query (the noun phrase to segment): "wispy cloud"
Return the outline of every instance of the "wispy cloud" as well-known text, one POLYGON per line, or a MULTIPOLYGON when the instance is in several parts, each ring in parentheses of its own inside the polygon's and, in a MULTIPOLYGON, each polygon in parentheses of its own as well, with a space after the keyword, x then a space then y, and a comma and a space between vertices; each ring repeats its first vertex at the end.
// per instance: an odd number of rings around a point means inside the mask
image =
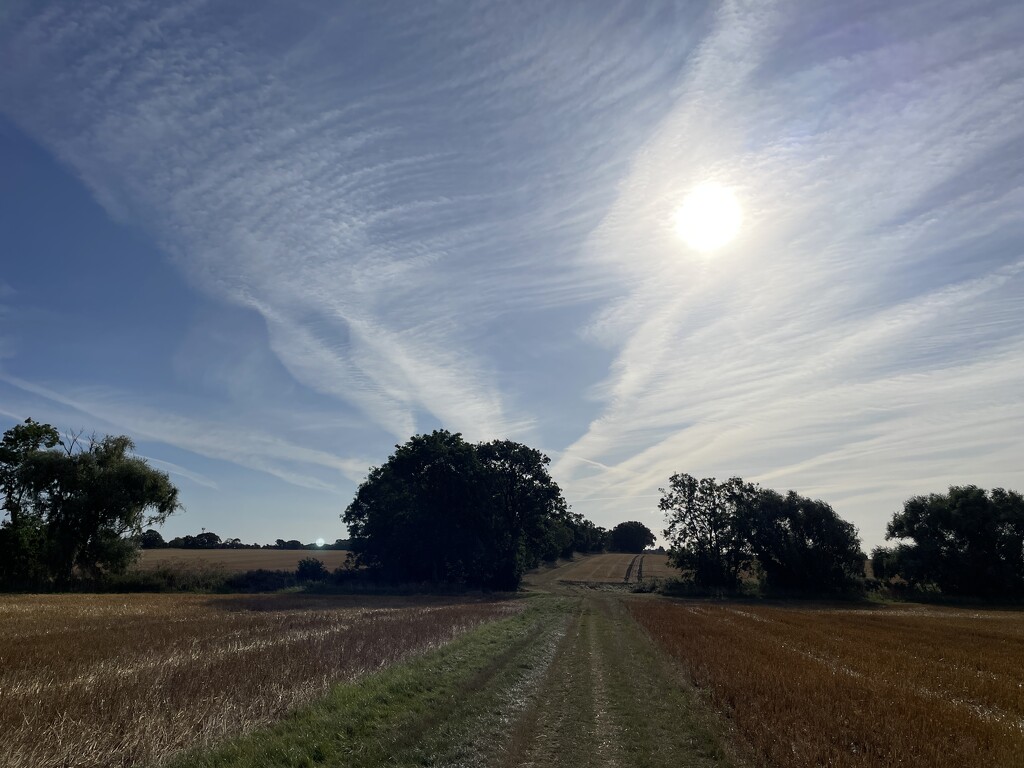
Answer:
POLYGON ((201 473, 193 471, 174 463, 148 456, 142 456, 148 463, 173 475, 182 477, 192 482, 207 488, 213 489, 217 489, 218 485, 215 481, 201 473))
MULTIPOLYGON (((260 314, 272 353, 304 389, 358 409, 374 428, 399 438, 438 422, 474 438, 517 437, 559 449, 554 471, 576 508, 609 525, 637 498, 641 511, 673 471, 746 476, 821 494, 877 541, 886 517, 905 495, 957 480, 1021 485, 1024 372, 1024 223, 1024 69, 1018 53, 1024 22, 1013 2, 970 9, 922 2, 858 7, 816 3, 602 4, 305 4, 299 9, 242 3, 226 12, 203 2, 140 2, 124 8, 83 1, 60 9, 24 5, 0 21, 0 109, 77 173, 110 214, 151 231, 200 290, 260 314), (688 189, 707 178, 732 187, 742 201, 745 225, 737 242, 712 259, 689 255, 672 231, 672 213, 688 189)), ((366 468, 283 437, 169 415, 140 396, 126 405, 75 387, 47 394, 154 438, 316 486, 324 469, 356 475, 366 468)))
POLYGON ((456 21, 437 10, 394 8, 297 12, 291 23, 301 33, 269 51, 239 30, 270 22, 242 10, 236 30, 217 25, 204 3, 142 4, 114 12, 105 5, 86 3, 32 16, 4 38, 8 74, 0 85, 13 117, 70 164, 113 215, 148 223, 199 286, 259 312, 267 322, 272 348, 294 378, 316 391, 358 405, 378 425, 404 439, 425 414, 473 437, 525 435, 535 423, 527 404, 516 401, 514 413, 480 335, 516 314, 528 314, 597 295, 566 258, 596 213, 578 181, 605 173, 609 142, 584 121, 628 104, 643 113, 657 97, 638 87, 669 75, 679 56, 666 58, 640 45, 658 16, 639 17, 625 6, 604 18, 571 11, 543 18, 496 5, 477 5, 456 21), (361 23, 375 26, 386 55, 331 56, 338 45, 359 45, 351 29, 361 23), (613 46, 593 46, 594 41, 628 14, 634 33, 613 46), (584 56, 588 83, 561 72, 573 56, 584 56), (510 45, 503 32, 509 23, 519 23, 531 39, 524 45, 510 45), (591 156, 584 172, 567 153, 591 156), (544 110, 544 131, 529 127, 544 110))
POLYGON ((206 457, 225 461, 274 476, 288 483, 309 489, 339 493, 341 476, 354 483, 365 476, 369 462, 363 459, 339 457, 325 451, 309 448, 254 428, 160 411, 135 403, 125 393, 93 388, 68 395, 0 372, 0 382, 66 407, 89 417, 92 423, 99 422, 127 432, 133 438, 164 443, 206 457), (305 468, 332 471, 326 478, 301 470, 305 468))
POLYGON ((594 266, 614 274, 632 290, 594 319, 589 332, 617 352, 610 376, 592 392, 604 410, 555 467, 580 499, 657 489, 673 471, 748 476, 828 497, 859 524, 870 542, 880 540, 885 520, 905 496, 956 482, 1021 483, 1024 379, 1024 262, 1020 242, 1024 160, 1002 151, 1020 141, 1024 74, 1009 28, 1023 33, 1020 14, 1010 7, 986 15, 926 18, 922 8, 828 20, 832 38, 797 32, 814 29, 813 19, 759 3, 757 13, 726 4, 701 49, 676 108, 643 148, 620 196, 589 243, 594 266), (685 254, 671 231, 671 213, 688 187, 709 177, 734 187, 747 212, 742 238, 714 261, 685 254), (578 455, 612 465, 606 472, 583 471, 571 460, 578 455), (997 156, 1002 173, 987 173, 997 156))

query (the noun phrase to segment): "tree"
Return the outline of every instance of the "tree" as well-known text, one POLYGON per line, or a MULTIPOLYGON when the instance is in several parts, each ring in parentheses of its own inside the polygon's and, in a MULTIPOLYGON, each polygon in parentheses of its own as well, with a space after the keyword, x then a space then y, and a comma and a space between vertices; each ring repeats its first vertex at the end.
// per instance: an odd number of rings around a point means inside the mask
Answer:
POLYGON ((17 425, 6 431, 0 441, 0 492, 3 496, 3 513, 0 517, 0 583, 12 586, 30 586, 45 581, 47 573, 42 557, 45 543, 43 525, 45 521, 39 502, 39 490, 35 479, 30 474, 29 460, 40 451, 52 449, 59 444, 60 436, 54 427, 27 419, 24 424, 17 425))
POLYGON ((317 581, 322 581, 326 579, 329 574, 323 562, 319 559, 311 557, 306 557, 299 561, 295 573, 297 580, 304 582, 317 581))
POLYGON ((863 573, 864 559, 856 529, 852 524, 840 518, 830 506, 822 501, 805 498, 792 491, 784 495, 772 490, 760 490, 755 503, 741 507, 749 518, 741 525, 749 539, 750 550, 761 571, 763 585, 772 590, 792 590, 808 592, 842 592, 854 588, 863 573))
POLYGON ((95 577, 106 571, 122 572, 136 555, 136 540, 146 526, 163 523, 178 506, 177 491, 166 474, 150 467, 144 460, 131 454, 135 446, 127 436, 108 436, 83 442, 78 435, 71 435, 57 445, 53 427, 28 421, 5 432, 0 467, 5 512, 10 516, 0 526, 0 560, 8 563, 0 575, 9 584, 25 584, 29 579, 70 583, 75 569, 95 577))
POLYGON ((154 529, 146 529, 139 537, 139 545, 141 549, 150 549, 165 548, 168 546, 160 533, 154 529))
POLYGON ((1024 595, 1024 496, 1017 492, 998 488, 988 492, 974 485, 949 487, 948 493, 912 497, 905 502, 903 510, 895 514, 888 525, 886 538, 900 540, 896 548, 878 548, 872 553, 878 577, 899 576, 913 586, 934 585, 945 593, 983 596, 1014 597, 1024 595))
POLYGON ((737 477, 719 484, 714 478, 697 479, 685 473, 671 476, 669 490, 662 489, 661 509, 669 516, 665 536, 670 541, 669 560, 701 586, 732 588, 738 587, 744 571, 755 566, 761 575, 762 586, 770 590, 814 592, 843 592, 854 588, 863 573, 863 556, 855 527, 839 517, 827 503, 803 497, 792 491, 784 495, 772 490, 762 489, 737 477))
POLYGON ((550 460, 536 449, 506 440, 474 445, 465 441, 460 434, 437 429, 430 434, 416 435, 397 449, 383 466, 372 468, 342 517, 350 533, 350 546, 357 563, 379 570, 385 577, 395 580, 466 583, 493 588, 510 589, 517 586, 524 570, 550 555, 557 557, 572 541, 567 504, 546 470, 550 460))
POLYGON ((639 553, 654 545, 656 538, 652 531, 642 523, 637 521, 629 521, 620 523, 613 528, 609 535, 609 548, 614 552, 639 553))
POLYGON ((735 588, 739 584, 741 572, 750 564, 751 554, 745 523, 749 518, 748 508, 754 503, 757 492, 754 486, 735 477, 719 484, 714 478, 698 479, 687 474, 673 474, 670 479, 669 489, 659 489, 663 495, 658 507, 667 514, 668 526, 663 534, 670 544, 669 555, 673 565, 690 574, 695 583, 701 586, 735 588))

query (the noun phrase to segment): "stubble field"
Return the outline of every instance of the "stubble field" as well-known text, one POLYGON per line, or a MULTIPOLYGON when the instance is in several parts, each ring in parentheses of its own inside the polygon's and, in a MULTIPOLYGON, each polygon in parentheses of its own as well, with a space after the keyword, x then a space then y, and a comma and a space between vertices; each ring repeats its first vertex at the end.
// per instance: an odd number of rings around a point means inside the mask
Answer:
POLYGON ((531 580, 538 583, 564 582, 577 583, 612 584, 635 583, 641 579, 662 578, 678 576, 680 572, 669 567, 667 556, 656 554, 603 553, 591 555, 581 556, 554 569, 539 573, 531 580))
POLYGON ((695 686, 706 691, 715 707, 725 714, 762 760, 772 766, 853 768, 998 766, 1009 768, 1024 765, 1024 613, 903 607, 873 609, 793 608, 635 600, 629 602, 632 615, 671 656, 681 663, 695 686))
POLYGON ((30 768, 151 765, 183 749, 200 747, 268 724, 295 707, 321 697, 333 683, 350 680, 449 641, 480 624, 521 610, 517 602, 417 597, 415 604, 400 598, 309 597, 293 595, 248 596, 153 595, 0 596, 0 764, 6 768, 30 768))
POLYGON ((322 561, 329 571, 343 565, 348 554, 347 550, 304 550, 222 549, 208 550, 186 549, 150 549, 141 551, 141 556, 134 567, 144 572, 162 567, 182 568, 215 569, 231 573, 260 569, 294 571, 300 560, 311 557, 322 561))

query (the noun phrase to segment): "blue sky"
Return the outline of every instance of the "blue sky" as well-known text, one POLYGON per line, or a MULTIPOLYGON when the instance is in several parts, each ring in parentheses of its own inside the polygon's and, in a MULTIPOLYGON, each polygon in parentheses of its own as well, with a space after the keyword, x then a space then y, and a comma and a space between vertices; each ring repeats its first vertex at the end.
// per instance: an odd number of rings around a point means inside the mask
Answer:
POLYGON ((168 536, 208 529, 249 540, 343 536, 339 516, 365 472, 413 433, 443 426, 475 440, 507 436, 544 449, 573 507, 604 526, 636 518, 659 530, 658 489, 673 472, 744 478, 826 499, 859 527, 867 547, 881 542, 885 524, 907 496, 959 483, 1024 488, 1024 13, 1018 3, 372 2, 6 2, 0 12, 0 427, 29 416, 69 429, 125 433, 178 483, 187 510, 164 526, 168 536), (674 233, 673 216, 689 190, 709 180, 731 188, 744 212, 739 237, 712 255, 695 253, 674 233))

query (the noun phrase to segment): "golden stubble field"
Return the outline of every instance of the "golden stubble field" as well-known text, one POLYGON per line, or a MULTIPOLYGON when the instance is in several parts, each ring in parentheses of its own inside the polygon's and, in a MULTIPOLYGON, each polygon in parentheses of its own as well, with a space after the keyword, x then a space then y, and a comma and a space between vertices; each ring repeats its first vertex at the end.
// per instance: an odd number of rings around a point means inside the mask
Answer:
POLYGON ((168 548, 143 550, 134 568, 144 571, 165 567, 180 569, 215 569, 231 573, 260 569, 294 571, 300 560, 311 557, 322 561, 329 571, 343 565, 349 552, 345 550, 305 550, 223 549, 205 550, 168 548))
POLYGON ((686 669, 692 683, 705 691, 768 765, 790 768, 832 767, 839 768, 963 768, 967 766, 1011 768, 1024 765, 1024 611, 962 610, 918 606, 853 609, 772 607, 633 599, 629 605, 634 618, 686 669))
POLYGON ((679 571, 669 566, 667 556, 658 554, 602 553, 580 556, 555 568, 539 572, 531 577, 530 581, 543 584, 556 581, 601 584, 613 584, 634 583, 641 577, 645 579, 678 577, 679 571))
POLYGON ((446 642, 480 624, 521 609, 516 601, 418 597, 413 601, 400 598, 279 595, 261 596, 141 595, 0 596, 0 764, 6 768, 95 767, 150 765, 179 750, 206 745, 272 722, 291 709, 323 695, 332 683, 349 680, 446 642))

